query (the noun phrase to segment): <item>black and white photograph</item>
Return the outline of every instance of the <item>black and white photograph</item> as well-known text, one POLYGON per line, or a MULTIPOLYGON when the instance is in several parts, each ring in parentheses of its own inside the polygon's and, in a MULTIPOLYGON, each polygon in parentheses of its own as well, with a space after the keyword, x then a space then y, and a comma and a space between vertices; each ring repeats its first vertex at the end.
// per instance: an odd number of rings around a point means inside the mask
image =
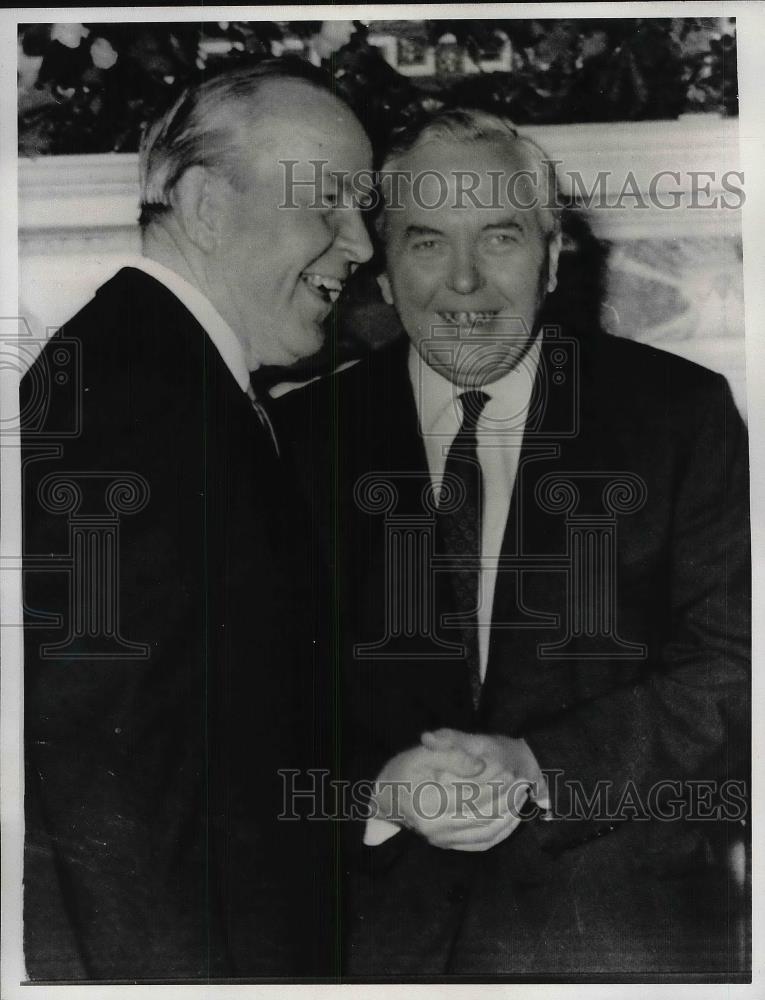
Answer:
POLYGON ((2 15, 2 366, 2 997, 177 995, 227 996, 232 987, 340 988, 371 997, 396 987, 559 989, 564 996, 675 996, 761 996, 757 878, 757 682, 752 665, 752 569, 763 566, 757 490, 762 339, 761 249, 763 120, 752 55, 765 40, 761 4, 553 4, 11 9, 2 15))

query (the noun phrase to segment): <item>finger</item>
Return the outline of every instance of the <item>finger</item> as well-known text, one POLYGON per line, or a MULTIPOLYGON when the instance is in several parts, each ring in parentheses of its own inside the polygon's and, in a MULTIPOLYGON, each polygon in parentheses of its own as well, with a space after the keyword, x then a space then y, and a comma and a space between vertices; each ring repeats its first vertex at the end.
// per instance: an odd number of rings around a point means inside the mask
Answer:
POLYGON ((432 750, 433 758, 431 765, 437 773, 449 772, 459 777, 468 778, 474 778, 481 774, 486 768, 486 764, 484 760, 464 750, 457 748, 446 750, 432 750))
MULTIPOLYGON (((482 836, 481 831, 493 830, 497 823, 497 819, 443 817, 439 819, 438 823, 432 823, 431 835, 450 839, 463 837, 482 836)), ((505 817, 504 822, 514 822, 513 818, 505 817)), ((494 834, 487 833, 486 837, 494 834)), ((425 821, 424 826, 429 821, 425 821)))
MULTIPOLYGON (((399 805, 407 823, 427 838, 438 836, 452 836, 472 826, 481 827, 496 823, 497 814, 487 812, 483 814, 478 810, 465 806, 460 792, 453 784, 429 779, 416 786, 411 796, 403 797, 399 805)), ((467 783, 472 786, 472 781, 468 778, 467 783)))
POLYGON ((438 846, 446 850, 451 850, 469 853, 477 853, 490 851, 511 836, 513 830, 504 830, 501 834, 491 840, 471 841, 456 841, 452 842, 446 841, 432 846, 438 846))
POLYGON ((437 729, 427 731, 421 735, 431 737, 436 740, 445 740, 451 742, 459 741, 459 738, 468 735, 463 731, 455 729, 451 727, 440 727, 437 729))
POLYGON ((439 835, 439 845, 447 849, 478 852, 489 850, 505 840, 512 834, 519 824, 521 820, 511 819, 491 826, 451 836, 447 835, 439 835))
POLYGON ((525 799, 527 790, 514 784, 504 785, 500 788, 483 786, 475 779, 457 779, 448 783, 439 783, 440 793, 430 786, 424 790, 428 793, 418 800, 418 825, 426 839, 438 838, 440 847, 446 840, 446 846, 454 846, 458 843, 468 842, 497 843, 521 822, 521 795, 525 799))
POLYGON ((487 842, 492 841, 497 837, 510 832, 516 828, 520 821, 517 817, 504 816, 499 819, 495 819, 488 821, 476 821, 472 823, 463 823, 459 825, 454 824, 450 830, 444 830, 444 836, 447 836, 456 843, 481 842, 487 842))
MULTIPOLYGON (((482 815, 479 811, 463 808, 462 802, 458 801, 453 789, 446 788, 447 796, 443 797, 430 785, 416 796, 409 805, 408 810, 412 823, 420 834, 432 842, 463 836, 467 833, 472 837, 480 836, 482 828, 489 830, 484 836, 491 837, 497 825, 497 814, 482 815)), ((511 822, 513 817, 505 815, 499 818, 504 822, 511 822)))
POLYGON ((493 772, 487 765, 487 771, 481 775, 480 782, 476 782, 480 790, 475 802, 477 808, 483 810, 493 808, 494 814, 500 811, 505 813, 518 814, 529 796, 529 783, 518 779, 513 775, 506 771, 493 772))
POLYGON ((448 749, 453 747, 460 748, 475 755, 481 755, 486 739, 482 736, 447 727, 442 727, 436 730, 421 733, 421 743, 431 749, 448 749))
MULTIPOLYGON (((461 825, 452 819, 445 817, 438 817, 434 819, 424 819, 419 817, 411 824, 411 828, 433 846, 444 846, 460 840, 461 825)), ((491 840, 494 833, 486 835, 484 839, 491 840)), ((473 836, 479 837, 477 830, 473 836)))
POLYGON ((453 749, 456 745, 451 730, 444 729, 433 732, 424 732, 421 736, 421 744, 428 749, 435 751, 453 749))
MULTIPOLYGON (((454 787, 451 795, 454 800, 456 813, 464 816, 475 815, 488 819, 495 819, 518 816, 528 795, 527 786, 519 784, 512 776, 501 772, 495 775, 487 764, 487 770, 476 777, 464 778, 449 775, 449 784, 454 787)), ((448 775, 442 774, 440 779, 445 782, 448 775)))

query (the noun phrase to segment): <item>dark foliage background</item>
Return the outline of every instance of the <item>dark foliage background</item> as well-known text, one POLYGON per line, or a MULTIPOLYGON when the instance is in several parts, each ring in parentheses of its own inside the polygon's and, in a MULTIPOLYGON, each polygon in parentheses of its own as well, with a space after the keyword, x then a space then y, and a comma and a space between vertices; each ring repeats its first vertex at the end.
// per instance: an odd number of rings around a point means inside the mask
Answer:
POLYGON ((212 22, 198 23, 21 25, 19 31, 19 150, 22 155, 136 151, 144 123, 188 80, 228 65, 289 52, 324 65, 335 79, 338 90, 351 102, 375 140, 382 141, 392 125, 418 108, 449 95, 476 105, 503 109, 520 124, 590 122, 673 118, 688 112, 738 113, 735 26, 731 19, 705 18, 663 19, 632 18, 615 20, 575 19, 545 20, 440 20, 369 22, 212 22), (504 45, 512 50, 509 69, 476 72, 482 63, 494 60, 504 45), (373 41, 381 35, 395 38, 398 66, 391 65, 373 41), (430 54, 434 69, 430 75, 413 75, 407 70, 430 54))

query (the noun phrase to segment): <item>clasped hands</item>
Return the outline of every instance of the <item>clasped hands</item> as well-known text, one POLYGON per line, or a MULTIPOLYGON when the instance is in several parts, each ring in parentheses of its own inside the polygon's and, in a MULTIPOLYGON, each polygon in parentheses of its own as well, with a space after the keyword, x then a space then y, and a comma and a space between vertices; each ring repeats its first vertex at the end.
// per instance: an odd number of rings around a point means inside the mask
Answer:
POLYGON ((436 847, 471 852, 486 851, 505 840, 521 822, 520 811, 528 797, 543 809, 548 807, 547 784, 535 757, 525 740, 499 735, 472 734, 453 729, 444 728, 422 734, 420 745, 400 753, 387 762, 378 777, 373 802, 376 817, 410 829, 436 847))

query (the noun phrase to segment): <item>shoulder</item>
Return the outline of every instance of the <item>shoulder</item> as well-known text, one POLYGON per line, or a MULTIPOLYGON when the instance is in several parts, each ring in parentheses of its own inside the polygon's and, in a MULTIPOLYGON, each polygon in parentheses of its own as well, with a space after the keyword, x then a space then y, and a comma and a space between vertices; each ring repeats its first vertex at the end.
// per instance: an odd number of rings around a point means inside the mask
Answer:
POLYGON ((80 424, 85 418, 93 430, 99 422, 117 421, 150 415, 159 407, 170 407, 170 398, 197 393, 204 366, 203 330, 173 294, 154 279, 135 269, 125 268, 103 285, 89 302, 51 337, 40 355, 20 382, 21 412, 36 415, 23 420, 27 429, 44 417, 47 426, 69 426, 76 415, 80 424))
POLYGON ((294 390, 276 401, 275 414, 279 436, 298 465, 301 475, 323 475, 334 469, 342 468, 347 476, 356 461, 366 457, 391 436, 391 423, 400 407, 402 394, 407 391, 408 377, 405 364, 399 368, 389 347, 365 355, 348 368, 318 379, 300 389, 294 390))
POLYGON ((344 406, 362 404, 370 395, 383 391, 392 383, 397 383, 403 378, 408 378, 406 364, 408 342, 397 341, 393 344, 376 350, 371 350, 334 372, 314 379, 304 386, 284 394, 276 402, 277 407, 285 413, 303 413, 307 410, 332 404, 344 406))
POLYGON ((174 356, 177 362, 179 346, 182 342, 187 349, 190 329, 202 329, 174 293, 153 277, 135 268, 124 268, 100 288, 89 304, 62 328, 62 333, 81 337, 84 344, 94 350, 98 347, 115 350, 129 350, 132 356, 148 351, 158 363, 166 356, 174 356))
POLYGON ((588 393, 590 406, 593 399, 598 400, 600 407, 611 412, 615 418, 650 420, 654 416, 666 421, 669 417, 674 422, 696 421, 712 410, 730 405, 730 393, 726 379, 721 375, 671 352, 624 338, 605 334, 598 334, 579 341, 582 391, 588 393))
POLYGON ((723 380, 721 376, 707 368, 666 350, 623 337, 600 333, 580 341, 582 356, 596 371, 609 372, 616 376, 622 386, 627 382, 634 381, 639 377, 644 384, 645 391, 649 391, 658 379, 671 379, 680 388, 688 387, 690 391, 707 389, 723 380))
POLYGON ((27 379, 40 375, 40 371, 50 368, 54 353, 64 349, 75 359, 83 378, 96 377, 100 380, 118 380, 134 376, 140 368, 147 372, 181 366, 197 353, 201 361, 202 352, 199 347, 201 328, 174 294, 153 278, 134 268, 124 268, 98 289, 94 297, 50 338, 27 379))

